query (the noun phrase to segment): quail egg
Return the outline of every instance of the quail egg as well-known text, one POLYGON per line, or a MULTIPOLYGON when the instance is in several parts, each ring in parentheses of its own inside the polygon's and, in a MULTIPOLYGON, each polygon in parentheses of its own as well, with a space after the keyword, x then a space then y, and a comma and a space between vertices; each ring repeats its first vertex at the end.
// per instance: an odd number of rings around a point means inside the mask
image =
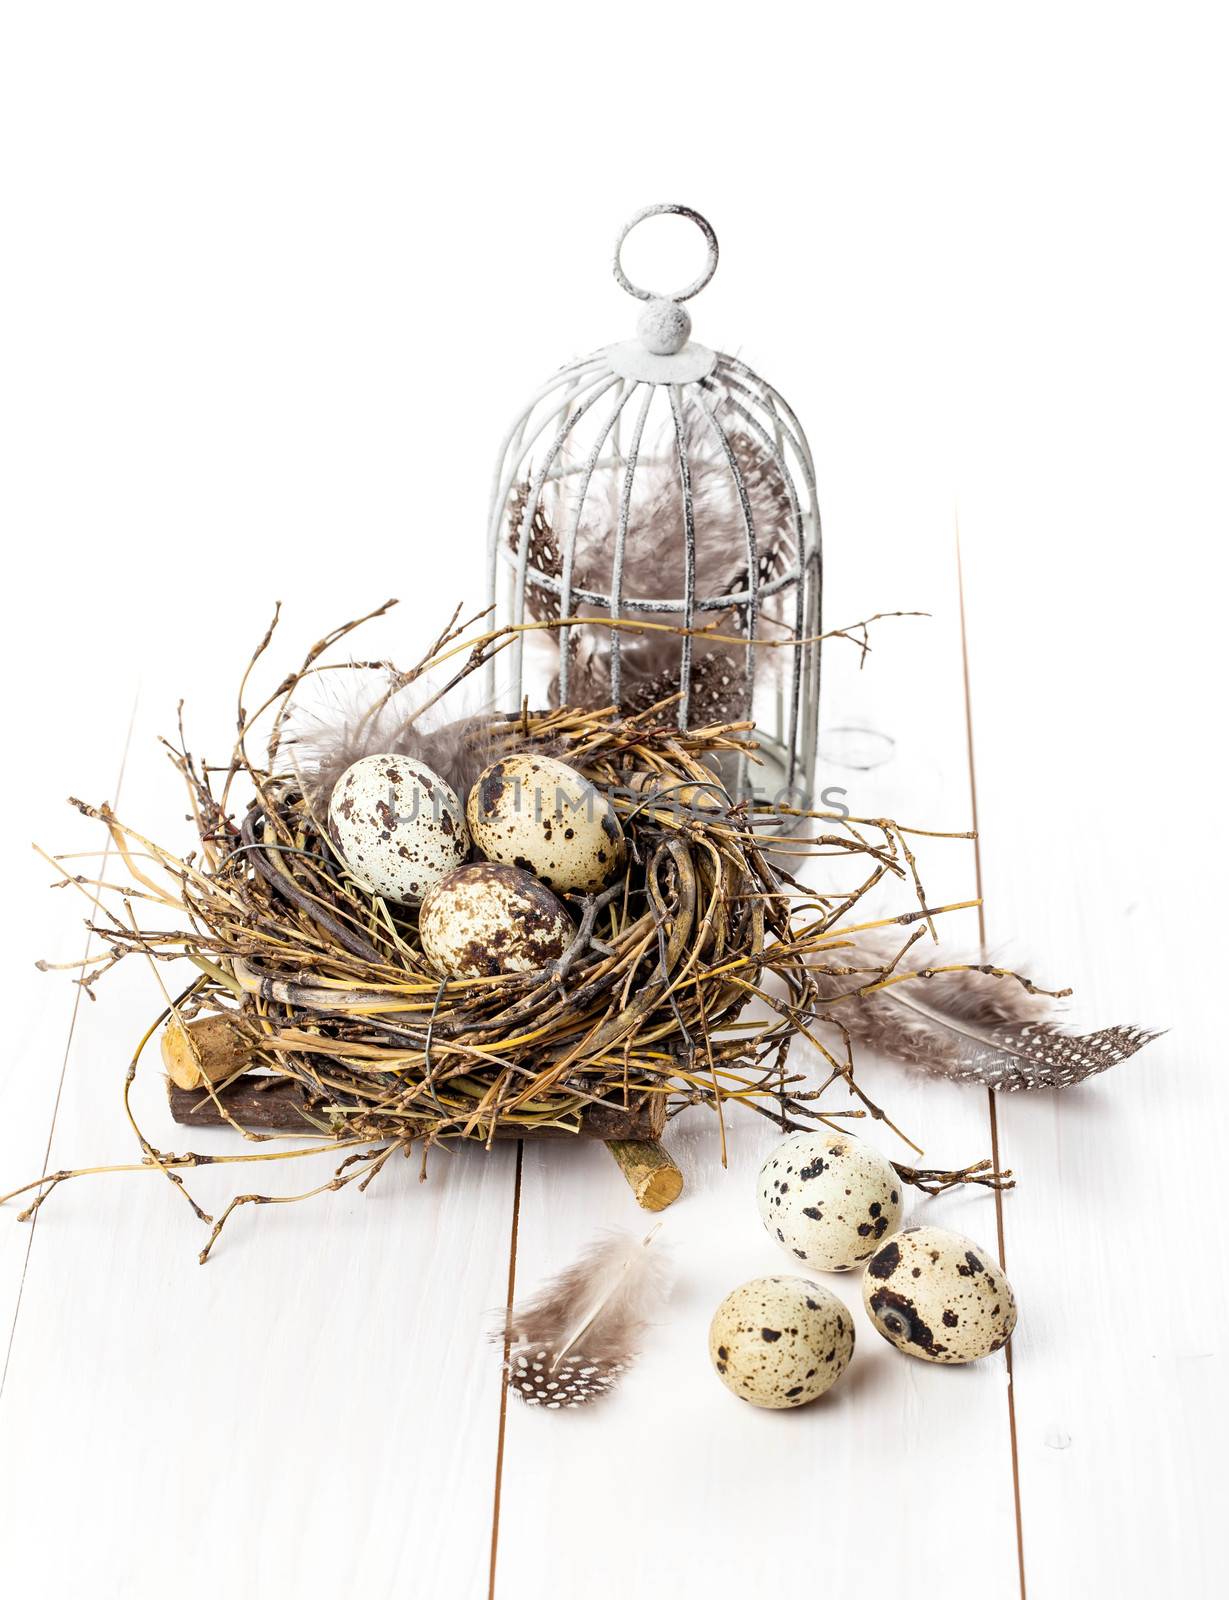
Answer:
POLYGON ((851 1315, 840 1299, 826 1289, 804 1279, 788 1276, 773 1276, 753 1279, 730 1292, 717 1308, 709 1330, 709 1353, 717 1374, 732 1393, 756 1406, 772 1409, 785 1409, 809 1403, 830 1389, 847 1367, 853 1353, 855 1333, 851 1315))
POLYGON ((845 1134, 807 1131, 791 1136, 772 1151, 759 1172, 757 1195, 760 1214, 766 1228, 792 1255, 809 1267, 824 1271, 848 1271, 871 1256, 881 1240, 899 1227, 902 1214, 901 1182, 890 1163, 873 1146, 845 1134))
POLYGON ((351 876, 371 892, 393 901, 411 904, 419 902, 431 886, 466 858, 469 842, 459 800, 449 785, 422 762, 391 754, 373 754, 356 761, 342 774, 331 795, 328 822, 329 835, 351 876))
POLYGON ((512 864, 530 872, 560 892, 593 892, 604 886, 622 866, 626 852, 621 826, 609 799, 576 770, 549 756, 524 753, 508 755, 487 768, 470 791, 466 811, 475 846, 489 860, 512 864))
POLYGON ((516 867, 484 861, 458 867, 435 884, 425 897, 418 920, 422 948, 433 968, 443 976, 475 977, 538 971, 563 954, 574 933, 573 923, 557 897, 532 875, 516 867))
POLYGON ((981 1246, 958 1234, 930 1226, 905 1229, 882 1246, 868 1262, 863 1281, 864 1302, 873 1324, 888 1341, 906 1353, 931 1362, 959 1364, 978 1360, 1005 1345, 1015 1326, 1017 1311, 1012 1289, 1000 1267, 981 1246))

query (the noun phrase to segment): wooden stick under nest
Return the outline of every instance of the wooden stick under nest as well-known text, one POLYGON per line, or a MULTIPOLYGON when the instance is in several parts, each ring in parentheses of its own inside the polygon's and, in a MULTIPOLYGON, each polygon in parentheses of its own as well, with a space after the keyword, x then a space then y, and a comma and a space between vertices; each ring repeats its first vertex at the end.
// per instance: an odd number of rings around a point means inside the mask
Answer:
MULTIPOLYGON (((169 1068, 167 1080, 168 1101, 173 1118, 184 1126, 240 1126, 246 1130, 307 1133, 316 1127, 319 1119, 310 1113, 308 1096, 302 1085, 289 1078, 250 1072, 222 1082, 249 1055, 238 1033, 223 1017, 206 1017, 184 1025, 172 1018, 163 1033, 162 1051, 169 1068), (199 1075, 184 1083, 193 1070, 199 1075)), ((562 1139, 580 1137, 604 1142, 643 1209, 662 1211, 683 1192, 683 1175, 659 1140, 667 1121, 664 1096, 641 1094, 624 1110, 596 1104, 583 1110, 577 1130, 548 1123, 527 1129, 500 1123, 491 1131, 497 1140, 524 1137, 562 1139)))
POLYGON ((676 1200, 684 1187, 683 1175, 659 1141, 608 1141, 608 1147, 642 1208, 655 1212, 663 1210, 676 1200))
MULTIPOLYGON (((319 1112, 312 1116, 309 1097, 299 1082, 270 1074, 244 1074, 211 1094, 201 1088, 186 1089, 167 1078, 168 1100, 173 1119, 186 1126, 226 1126, 237 1123, 248 1130, 305 1132, 319 1127, 319 1112)), ((579 1129, 548 1123, 532 1126, 497 1122, 490 1135, 499 1141, 525 1137, 537 1139, 657 1140, 665 1128, 666 1105, 661 1095, 639 1095, 626 1110, 599 1104, 589 1106, 581 1113, 579 1129)))

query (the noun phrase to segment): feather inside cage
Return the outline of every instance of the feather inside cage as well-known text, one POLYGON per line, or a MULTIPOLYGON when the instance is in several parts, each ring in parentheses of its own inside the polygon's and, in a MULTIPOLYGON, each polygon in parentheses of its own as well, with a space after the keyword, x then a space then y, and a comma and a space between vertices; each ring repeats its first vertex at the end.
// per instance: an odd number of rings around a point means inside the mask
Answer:
POLYGON ((755 720, 755 762, 742 755, 725 777, 736 798, 790 796, 806 806, 814 786, 820 673, 821 539, 814 463, 804 430, 784 397, 743 361, 690 340, 690 318, 681 304, 706 285, 717 263, 717 243, 709 223, 688 207, 659 204, 637 214, 623 231, 615 255, 615 278, 646 305, 636 338, 568 364, 535 394, 507 434, 496 470, 488 533, 488 594, 502 621, 555 623, 545 647, 527 652, 518 638, 509 711, 524 697, 589 708, 611 704, 633 713, 663 702, 681 730, 731 718, 755 720), (708 243, 707 267, 694 284, 662 297, 629 282, 618 251, 635 223, 663 212, 694 221, 708 243), (626 634, 628 619, 650 624, 647 633, 626 634))
MULTIPOLYGON (((796 557, 787 488, 779 467, 746 429, 731 424, 726 431, 756 528, 754 552, 749 551, 742 502, 729 464, 697 404, 684 403, 683 427, 689 464, 691 500, 697 529, 694 585, 704 595, 740 595, 753 587, 762 595, 758 622, 784 636, 789 627, 775 579, 788 570, 796 557)), ((685 520, 673 430, 660 430, 651 451, 642 453, 629 493, 621 588, 631 595, 684 591, 687 580, 683 539, 674 536, 685 520)), ((575 703, 593 707, 617 701, 630 713, 642 712, 678 693, 680 640, 670 633, 644 633, 620 639, 616 655, 610 631, 593 628, 570 631, 567 697, 575 703), (620 693, 613 694, 614 674, 620 675, 620 693)), ((568 523, 570 485, 581 466, 573 446, 561 452, 561 472, 545 481, 531 520, 526 612, 534 621, 559 621, 564 546, 558 530, 568 523)), ((608 532, 619 520, 624 471, 617 460, 607 458, 594 468, 576 527, 572 561, 572 589, 580 594, 609 593, 615 585, 614 546, 608 532)), ((754 686, 736 645, 700 638, 692 641, 690 719, 693 727, 751 716, 754 686)), ((508 502, 505 539, 514 553, 533 485, 529 477, 514 486, 508 502)), ((542 635, 552 671, 549 700, 557 706, 563 698, 558 634, 542 635)), ((754 665, 758 679, 770 673, 779 687, 781 661, 775 652, 762 652, 754 665)), ((572 607, 574 615, 600 618, 603 608, 583 598, 572 607)), ((642 620, 669 624, 670 611, 644 612, 642 620)), ((721 622, 742 626, 736 605, 721 622)))

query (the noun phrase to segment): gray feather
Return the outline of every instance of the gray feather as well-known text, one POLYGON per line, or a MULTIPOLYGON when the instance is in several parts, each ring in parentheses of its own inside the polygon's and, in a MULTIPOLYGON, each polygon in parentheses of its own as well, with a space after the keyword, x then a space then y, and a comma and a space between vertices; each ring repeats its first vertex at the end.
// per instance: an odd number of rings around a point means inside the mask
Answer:
POLYGON ((512 1307, 502 1334, 508 1346, 507 1376, 509 1387, 528 1404, 556 1410, 588 1403, 609 1392, 639 1353, 641 1336, 669 1292, 668 1265, 659 1249, 649 1249, 657 1229, 642 1238, 616 1231, 595 1240, 575 1263, 544 1285, 529 1302, 512 1307))
MULTIPOLYGON (((641 453, 633 484, 622 585, 625 597, 681 598, 685 585, 684 511, 673 429, 641 453)), ((745 516, 732 472, 708 419, 694 408, 683 416, 696 528, 696 593, 710 596, 746 592, 750 568, 745 516)), ((758 581, 765 584, 794 560, 794 524, 787 488, 779 467, 756 439, 727 416, 724 423, 752 511, 758 581)), ((613 554, 625 468, 619 461, 598 464, 590 481, 573 545, 573 588, 607 595, 613 587, 613 554)), ((533 578, 535 572, 556 580, 562 576, 562 535, 570 525, 575 464, 564 455, 559 474, 547 479, 530 526, 526 612, 538 621, 559 619, 559 595, 533 578)), ((693 643, 692 725, 743 718, 750 711, 740 647, 696 638, 693 643)), ((621 703, 628 712, 641 711, 679 690, 681 641, 676 635, 624 633, 621 637, 621 703)), ((568 700, 575 705, 600 706, 612 701, 610 632, 593 627, 570 638, 568 700)), ((509 546, 516 550, 530 486, 521 482, 510 494, 506 523, 509 546)), ((677 612, 636 612, 639 620, 678 623, 677 612)), ((769 597, 761 607, 761 621, 779 617, 780 597, 769 597)), ((537 649, 558 654, 557 636, 545 635, 537 649)), ((719 632, 741 632, 741 618, 726 618, 719 632)), ((599 607, 577 603, 572 614, 601 615, 599 607)), ((698 614, 698 623, 718 622, 719 612, 698 614)), ((762 651, 759 658, 767 671, 776 652, 762 651)))
POLYGON ((471 786, 486 765, 516 747, 501 732, 500 721, 488 710, 450 719, 440 706, 423 715, 404 692, 394 692, 395 680, 383 674, 355 671, 355 681, 342 690, 334 689, 326 702, 317 707, 296 706, 291 712, 281 750, 287 767, 296 776, 315 816, 325 816, 333 787, 349 766, 366 755, 390 753, 421 761, 446 780, 463 804, 471 786))
POLYGON ((856 1042, 934 1075, 1008 1091, 1071 1087, 1126 1060, 1160 1034, 1130 1025, 1117 1025, 1083 1035, 1072 1034, 1053 1022, 1053 1000, 1029 991, 1015 979, 975 965, 958 972, 928 972, 915 946, 893 971, 917 974, 908 981, 862 992, 892 966, 892 954, 884 944, 862 941, 855 946, 832 950, 832 965, 813 969, 826 1004, 821 1013, 842 1025, 856 1042))

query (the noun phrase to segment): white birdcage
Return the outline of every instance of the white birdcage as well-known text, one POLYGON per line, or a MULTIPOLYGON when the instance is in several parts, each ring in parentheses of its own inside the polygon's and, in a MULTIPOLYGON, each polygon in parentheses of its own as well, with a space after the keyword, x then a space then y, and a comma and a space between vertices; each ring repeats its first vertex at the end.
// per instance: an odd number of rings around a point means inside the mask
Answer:
POLYGON ((615 246, 614 275, 625 291, 646 303, 635 338, 566 364, 533 396, 505 438, 495 473, 489 527, 489 595, 499 621, 585 619, 516 638, 506 709, 518 709, 524 697, 592 707, 614 703, 630 713, 675 697, 663 712, 688 729, 754 716, 758 760, 739 759, 721 775, 737 798, 809 806, 814 787, 820 667, 821 533, 813 460, 803 428, 782 396, 742 361, 692 341, 685 302, 706 286, 718 265, 718 243, 709 222, 686 206, 657 204, 641 211, 624 227, 615 246), (642 219, 662 213, 686 217, 703 232, 708 254, 702 275, 678 293, 658 296, 628 280, 620 255, 627 235, 642 219), (621 619, 685 627, 692 633, 611 626, 621 619))

